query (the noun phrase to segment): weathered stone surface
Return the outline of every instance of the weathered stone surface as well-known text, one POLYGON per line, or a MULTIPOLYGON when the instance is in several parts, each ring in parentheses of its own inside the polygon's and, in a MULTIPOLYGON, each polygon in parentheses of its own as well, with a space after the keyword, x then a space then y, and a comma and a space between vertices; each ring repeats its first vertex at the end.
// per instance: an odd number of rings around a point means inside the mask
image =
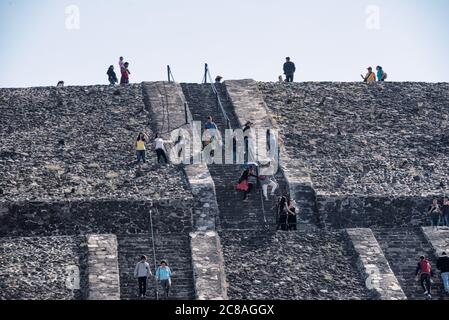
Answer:
MULTIPOLYGON (((389 206, 392 199, 409 197, 414 200, 415 211, 423 212, 425 208, 424 202, 431 196, 440 195, 447 190, 449 175, 446 169, 449 158, 449 145, 447 141, 449 122, 449 83, 378 83, 371 85, 360 83, 301 83, 289 84, 259 83, 259 88, 263 93, 273 116, 280 125, 288 154, 302 163, 311 177, 313 185, 318 197, 319 214, 350 216, 353 209, 355 214, 363 215, 367 222, 374 216, 363 210, 367 207, 375 207, 391 216, 400 215, 403 221, 408 220, 411 214, 405 210, 396 213, 397 207, 389 206), (334 198, 343 197, 364 198, 365 206, 361 205, 351 209, 329 204, 334 198), (376 203, 369 203, 367 199, 380 198, 376 203), (333 207, 338 211, 328 211, 328 204, 333 207), (326 203, 319 203, 324 199, 326 203)), ((385 220, 391 224, 391 220, 385 220)))
POLYGON ((88 202, 82 201, 48 202, 34 202, 0 203, 4 213, 0 217, 0 236, 27 236, 31 235, 40 236, 100 234, 130 234, 147 233, 150 229, 150 210, 153 218, 153 225, 155 232, 182 232, 187 233, 192 231, 192 210, 194 203, 192 198, 180 199, 162 199, 156 202, 150 201, 116 201, 112 200, 106 201, 92 199, 88 202))
POLYGON ((195 282, 195 290, 197 300, 227 300, 227 288, 224 261, 219 237, 217 233, 212 231, 207 232, 196 232, 190 234, 191 240, 192 261, 193 265, 195 282))
POLYGON ((440 257, 443 252, 449 253, 449 228, 445 227, 440 227, 439 230, 435 230, 431 227, 423 227, 422 230, 426 239, 431 246, 435 257, 440 257))
POLYGON ((87 292, 87 245, 84 237, 43 237, 39 238, 0 238, 0 300, 72 300, 85 299, 87 292), (74 272, 79 272, 78 282, 74 272))
POLYGON ((390 267, 388 262, 383 253, 374 235, 370 229, 347 229, 346 231, 348 238, 348 244, 357 259, 357 266, 362 275, 362 277, 366 279, 366 285, 368 289, 374 291, 378 299, 383 300, 406 300, 407 298, 393 272, 390 267))
POLYGON ((87 235, 88 259, 89 290, 88 297, 89 300, 120 300, 120 291, 119 268, 118 262, 117 239, 116 235, 87 235))
POLYGON ((227 280, 229 285, 228 292, 229 299, 260 300, 266 299, 285 300, 348 300, 370 299, 373 297, 366 288, 364 282, 352 262, 352 256, 346 249, 345 242, 340 232, 291 233, 274 233, 263 234, 259 232, 243 231, 225 231, 220 233, 225 261, 227 280))
POLYGON ((159 166, 155 164, 156 157, 150 142, 148 146, 147 155, 149 162, 141 167, 135 166, 135 140, 139 131, 147 132, 151 137, 152 133, 149 127, 150 115, 145 106, 141 85, 132 85, 121 89, 104 86, 48 88, 0 89, 0 190, 0 200, 14 201, 25 200, 94 199, 156 199, 176 196, 180 198, 191 196, 182 168, 171 166, 159 166), (120 90, 120 96, 112 94, 116 90, 120 90))

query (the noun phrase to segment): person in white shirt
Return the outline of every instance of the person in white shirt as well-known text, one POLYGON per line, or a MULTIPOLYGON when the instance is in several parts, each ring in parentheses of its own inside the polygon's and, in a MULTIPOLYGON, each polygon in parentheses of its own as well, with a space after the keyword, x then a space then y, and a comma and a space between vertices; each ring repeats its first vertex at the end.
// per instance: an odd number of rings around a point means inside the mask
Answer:
POLYGON ((139 297, 143 299, 146 295, 147 285, 147 281, 150 276, 152 276, 151 269, 150 271, 150 266, 147 262, 147 257, 142 255, 141 260, 135 267, 134 276, 139 279, 138 280, 139 288, 139 297))
POLYGON ((163 163, 168 163, 168 161, 164 144, 166 142, 158 135, 157 133, 154 141, 156 154, 157 154, 157 159, 159 164, 162 164, 161 159, 165 162, 163 163))

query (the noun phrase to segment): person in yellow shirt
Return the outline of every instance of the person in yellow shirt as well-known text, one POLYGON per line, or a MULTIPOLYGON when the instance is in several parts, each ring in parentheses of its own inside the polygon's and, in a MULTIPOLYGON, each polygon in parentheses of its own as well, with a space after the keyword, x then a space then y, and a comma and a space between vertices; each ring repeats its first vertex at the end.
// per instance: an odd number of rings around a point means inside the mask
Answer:
POLYGON ((363 77, 364 82, 369 83, 376 82, 376 76, 374 72, 373 71, 372 67, 370 67, 366 70, 368 70, 368 74, 367 72, 366 76, 361 75, 362 79, 363 77))
POLYGON ((137 160, 137 164, 139 164, 142 159, 144 164, 145 162, 146 164, 146 148, 145 144, 148 139, 147 135, 141 132, 140 132, 137 139, 136 144, 136 150, 137 160))

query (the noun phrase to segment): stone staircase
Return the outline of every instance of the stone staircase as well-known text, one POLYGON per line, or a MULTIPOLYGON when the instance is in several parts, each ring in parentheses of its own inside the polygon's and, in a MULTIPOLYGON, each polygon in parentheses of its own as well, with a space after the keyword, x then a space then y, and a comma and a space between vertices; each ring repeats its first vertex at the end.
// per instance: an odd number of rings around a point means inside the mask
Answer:
MULTIPOLYGON (((274 207, 275 208, 277 197, 270 197, 270 201, 262 201, 262 190, 258 186, 249 197, 249 202, 243 202, 243 193, 235 190, 235 187, 242 172, 242 170, 239 165, 226 165, 214 164, 208 166, 210 172, 215 184, 217 199, 220 211, 219 220, 219 228, 224 229, 275 229, 276 224, 274 207)), ((200 121, 204 124, 208 116, 212 116, 224 138, 227 125, 210 84, 182 84, 183 91, 187 101, 194 120, 200 121)), ((223 106, 230 120, 231 127, 235 129, 240 127, 232 105, 228 98, 225 86, 222 84, 216 84, 223 106)), ((281 188, 277 190, 276 195, 285 194, 286 184, 281 173, 276 178, 281 188)))
MULTIPOLYGON (((195 297, 193 279, 193 270, 191 258, 190 240, 188 235, 176 234, 155 235, 156 255, 156 261, 157 267, 162 259, 167 261, 173 273, 172 282, 172 287, 170 297, 171 300, 193 300, 195 297)), ((133 300, 138 299, 138 288, 137 279, 134 278, 134 269, 141 255, 146 255, 153 275, 155 274, 152 242, 150 234, 141 234, 137 235, 124 235, 118 236, 118 253, 120 277, 121 300, 133 300)), ((148 285, 147 300, 156 300, 155 282, 154 278, 151 278, 148 285)), ((159 296, 161 296, 161 291, 159 287, 159 296)))
POLYGON ((423 255, 431 258, 431 263, 436 275, 433 279, 432 292, 433 299, 449 300, 448 298, 441 295, 442 283, 436 271, 436 260, 434 256, 430 245, 424 237, 421 230, 413 228, 406 229, 404 228, 398 229, 383 228, 379 229, 373 229, 374 234, 382 249, 392 269, 408 299, 413 300, 426 300, 419 282, 415 282, 415 270, 420 256, 423 255))

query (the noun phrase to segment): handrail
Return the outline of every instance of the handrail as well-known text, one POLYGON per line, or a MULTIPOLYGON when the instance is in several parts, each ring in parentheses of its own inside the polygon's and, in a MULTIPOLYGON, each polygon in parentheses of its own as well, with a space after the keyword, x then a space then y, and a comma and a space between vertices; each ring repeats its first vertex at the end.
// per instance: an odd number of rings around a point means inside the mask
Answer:
POLYGON ((212 89, 216 97, 217 101, 222 113, 225 120, 226 120, 226 124, 228 129, 232 129, 230 120, 226 112, 222 103, 217 89, 216 88, 211 76, 208 64, 206 62, 205 66, 205 70, 204 81, 205 85, 207 83, 207 79, 208 77, 211 83, 212 89))
POLYGON ((168 81, 169 83, 176 82, 173 75, 171 71, 171 67, 168 65, 167 64, 167 69, 168 81))
MULTIPOLYGON (((149 210, 150 216, 150 228, 152 241, 153 251, 153 256, 154 264, 155 270, 154 268, 155 276, 154 275, 155 282, 155 286, 156 300, 159 300, 158 287, 157 279, 156 276, 157 268, 156 253, 155 244, 155 240, 153 228, 152 209, 149 210)), ((157 208, 154 209, 157 211, 157 208)))

